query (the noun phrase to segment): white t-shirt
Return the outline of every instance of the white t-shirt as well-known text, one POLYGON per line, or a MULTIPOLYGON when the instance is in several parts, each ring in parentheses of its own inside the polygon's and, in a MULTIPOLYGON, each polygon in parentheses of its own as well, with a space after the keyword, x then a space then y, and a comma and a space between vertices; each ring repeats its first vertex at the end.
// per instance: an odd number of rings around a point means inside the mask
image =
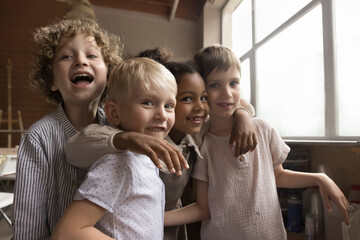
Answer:
POLYGON ((258 144, 255 150, 247 153, 237 160, 234 156, 234 150, 228 147, 229 136, 225 137, 219 137, 207 132, 200 150, 203 158, 197 160, 194 171, 192 175, 194 178, 208 182, 208 201, 211 219, 203 222, 201 232, 201 238, 207 240, 232 239, 254 239, 279 240, 286 239, 286 232, 283 223, 280 206, 278 199, 274 173, 274 168, 278 167, 285 160, 290 149, 283 141, 275 130, 262 120, 254 118, 252 122, 256 132, 258 144))
POLYGON ((75 200, 86 199, 98 205, 107 210, 106 212, 96 225, 99 230, 108 235, 117 239, 152 239, 156 240, 163 239, 163 231, 164 227, 163 223, 165 199, 164 185, 159 176, 158 170, 152 162, 147 156, 138 154, 128 151, 120 153, 107 155, 101 158, 93 164, 88 173, 85 180, 76 193, 75 200))

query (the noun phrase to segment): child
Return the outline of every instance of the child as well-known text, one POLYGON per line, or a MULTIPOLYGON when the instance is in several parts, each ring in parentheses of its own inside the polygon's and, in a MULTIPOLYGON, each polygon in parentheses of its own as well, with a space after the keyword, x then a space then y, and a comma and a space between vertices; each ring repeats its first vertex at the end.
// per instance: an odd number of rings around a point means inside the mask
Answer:
MULTIPOLYGON (((104 237, 104 233, 116 239, 163 239, 163 217, 165 200, 164 185, 159 177, 158 170, 148 157, 128 151, 119 153, 106 155, 95 162, 90 169, 83 183, 79 188, 74 201, 60 220, 53 234, 53 239, 112 239, 104 237), (94 228, 95 223, 98 229, 94 228)), ((163 139, 168 133, 174 124, 177 86, 173 75, 162 65, 148 58, 127 59, 114 68, 111 74, 109 84, 109 100, 105 106, 106 115, 113 126, 125 131, 135 131, 163 139)))
MULTIPOLYGON (((194 64, 186 62, 166 62, 164 64, 174 75, 178 85, 177 102, 175 110, 175 123, 166 140, 183 153, 190 167, 189 170, 183 169, 181 176, 176 176, 160 172, 160 176, 165 185, 165 190, 166 202, 165 209, 169 210, 182 207, 181 197, 190 177, 196 159, 199 153, 198 145, 200 144, 201 138, 197 137, 209 111, 204 81, 197 71, 194 64)), ((71 139, 71 150, 68 149, 68 161, 78 167, 87 167, 92 161, 95 155, 105 154, 112 151, 114 151, 105 144, 112 141, 112 136, 117 132, 104 126, 99 128, 93 125, 86 128, 86 132, 71 139), (73 154, 86 147, 90 140, 94 141, 92 150, 97 149, 98 153, 91 153, 82 151, 83 155, 75 158, 73 154), (100 142, 97 138, 101 137, 100 142), (91 139, 87 139, 90 135, 91 139)), ((185 225, 181 226, 165 228, 164 235, 164 239, 175 240, 187 239, 185 225)), ((146 51, 146 56, 160 56, 155 59, 163 59, 163 55, 158 52, 156 48, 153 52, 146 51)), ((240 126, 244 128, 250 127, 244 123, 240 126)), ((245 111, 244 118, 248 119, 248 113, 245 111)))
MULTIPOLYGON (((97 123, 102 125, 107 123, 103 110, 97 106, 105 99, 105 89, 108 71, 113 65, 121 61, 121 53, 122 49, 119 37, 102 29, 95 23, 89 20, 71 19, 64 19, 56 23, 37 29, 34 33, 34 40, 37 50, 30 78, 31 88, 47 100, 58 105, 56 110, 32 125, 26 133, 19 146, 14 196, 14 239, 48 239, 60 217, 72 200, 77 189, 86 174, 85 170, 75 168, 67 163, 65 157, 65 146, 68 139, 90 123, 97 123)), ((149 136, 145 138, 135 138, 125 133, 118 138, 123 138, 123 144, 132 148, 137 147, 140 152, 144 149, 135 141, 140 141, 146 146, 160 140, 149 136)), ((183 157, 179 151, 171 149, 166 145, 161 149, 166 153, 183 157)), ((151 152, 152 148, 146 148, 146 151, 151 152)))
POLYGON ((204 138, 201 148, 202 159, 198 159, 192 176, 197 180, 197 202, 181 209, 165 213, 165 225, 169 226, 207 219, 211 216, 209 220, 203 221, 201 232, 201 239, 286 239, 286 233, 284 228, 277 194, 276 187, 296 188, 313 186, 318 185, 329 210, 329 199, 333 200, 344 211, 345 221, 348 222, 348 203, 345 197, 333 181, 324 174, 306 173, 284 170, 281 165, 290 150, 273 128, 263 120, 257 119, 252 120, 259 144, 255 150, 244 155, 238 159, 233 157, 233 152, 227 146, 233 122, 232 115, 240 100, 240 62, 231 50, 222 46, 214 45, 201 50, 194 58, 199 66, 200 72, 205 80, 210 110, 209 128, 204 138))

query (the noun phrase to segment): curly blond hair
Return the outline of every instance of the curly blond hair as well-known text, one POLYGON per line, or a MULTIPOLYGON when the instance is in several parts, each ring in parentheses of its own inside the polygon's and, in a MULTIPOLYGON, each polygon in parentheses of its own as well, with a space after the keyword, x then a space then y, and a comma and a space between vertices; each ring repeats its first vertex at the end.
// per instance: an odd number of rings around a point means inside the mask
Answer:
MULTIPOLYGON (((101 50, 104 61, 108 68, 108 74, 113 66, 122 61, 123 51, 123 46, 120 40, 120 37, 101 28, 96 22, 86 19, 63 19, 50 25, 36 29, 33 35, 33 39, 36 48, 34 56, 34 60, 30 74, 30 86, 34 92, 40 94, 43 98, 52 103, 57 104, 61 103, 63 100, 59 91, 52 91, 51 88, 53 84, 53 61, 55 56, 55 52, 61 41, 62 37, 73 37, 80 34, 84 34, 86 36, 92 36, 101 50)), ((105 101, 107 91, 105 90, 101 97, 100 104, 105 101)))

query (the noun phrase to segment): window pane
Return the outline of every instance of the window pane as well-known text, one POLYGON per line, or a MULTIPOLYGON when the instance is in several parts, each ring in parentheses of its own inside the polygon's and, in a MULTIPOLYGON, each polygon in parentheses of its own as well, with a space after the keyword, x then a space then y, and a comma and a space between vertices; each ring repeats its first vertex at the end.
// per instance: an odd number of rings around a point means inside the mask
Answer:
POLYGON ((249 60, 247 59, 241 63, 241 78, 240 85, 241 97, 246 100, 246 102, 250 103, 251 98, 250 83, 250 67, 249 60))
POLYGON ((308 4, 311 0, 270 0, 272 1, 266 0, 255 0, 255 4, 256 14, 255 16, 256 20, 256 42, 261 41, 265 36, 269 34, 302 8, 308 4))
POLYGON ((282 136, 286 137, 297 136, 325 136, 325 108, 323 58, 322 29, 321 5, 319 5, 281 33, 260 48, 257 53, 257 81, 256 85, 257 89, 257 101, 256 110, 258 115, 272 123, 282 136))
POLYGON ((243 0, 233 13, 232 16, 232 38, 233 36, 232 43, 232 49, 237 56, 239 57, 247 52, 252 46, 252 35, 251 4, 251 0, 243 0))
POLYGON ((337 66, 338 105, 339 127, 339 136, 360 136, 360 98, 358 93, 360 88, 359 71, 360 41, 360 30, 359 26, 360 20, 360 0, 349 0, 345 1, 335 1, 335 22, 336 32, 337 66))

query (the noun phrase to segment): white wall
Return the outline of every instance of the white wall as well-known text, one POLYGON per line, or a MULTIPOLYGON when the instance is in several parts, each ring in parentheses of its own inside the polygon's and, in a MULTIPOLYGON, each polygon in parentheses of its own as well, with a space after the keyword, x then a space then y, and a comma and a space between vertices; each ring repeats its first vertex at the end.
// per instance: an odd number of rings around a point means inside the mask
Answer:
POLYGON ((123 38, 126 52, 132 56, 136 55, 141 51, 158 46, 162 47, 166 47, 172 50, 174 54, 174 59, 184 59, 191 58, 201 46, 201 31, 200 21, 195 21, 179 19, 175 19, 174 21, 169 21, 167 17, 163 17, 155 15, 135 12, 108 8, 103 7, 93 6, 99 24, 114 32, 120 34, 123 38))
POLYGON ((200 47, 206 47, 212 44, 220 44, 222 43, 221 34, 221 19, 222 15, 221 14, 222 8, 226 2, 225 0, 214 0, 212 1, 207 1, 204 7, 202 17, 202 46, 200 47))

